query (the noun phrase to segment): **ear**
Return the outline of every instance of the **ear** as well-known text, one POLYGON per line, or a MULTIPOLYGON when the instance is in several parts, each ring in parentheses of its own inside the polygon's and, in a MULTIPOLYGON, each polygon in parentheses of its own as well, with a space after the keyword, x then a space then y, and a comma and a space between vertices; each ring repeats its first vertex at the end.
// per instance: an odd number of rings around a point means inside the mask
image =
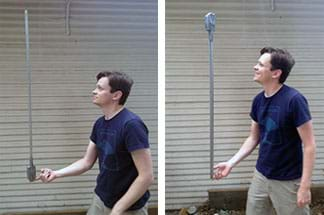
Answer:
POLYGON ((118 90, 117 91, 113 93, 113 98, 111 98, 115 101, 119 101, 121 98, 123 94, 122 91, 118 90))
POLYGON ((277 70, 273 70, 272 73, 272 78, 274 79, 278 79, 279 80, 282 73, 282 70, 280 69, 275 69, 277 70))

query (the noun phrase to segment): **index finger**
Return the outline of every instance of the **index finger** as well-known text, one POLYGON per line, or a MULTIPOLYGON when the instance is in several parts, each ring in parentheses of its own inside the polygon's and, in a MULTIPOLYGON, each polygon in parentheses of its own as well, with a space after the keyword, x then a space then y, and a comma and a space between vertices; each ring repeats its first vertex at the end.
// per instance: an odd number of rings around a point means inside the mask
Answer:
POLYGON ((214 165, 213 169, 215 170, 220 168, 221 166, 220 162, 219 164, 214 165))

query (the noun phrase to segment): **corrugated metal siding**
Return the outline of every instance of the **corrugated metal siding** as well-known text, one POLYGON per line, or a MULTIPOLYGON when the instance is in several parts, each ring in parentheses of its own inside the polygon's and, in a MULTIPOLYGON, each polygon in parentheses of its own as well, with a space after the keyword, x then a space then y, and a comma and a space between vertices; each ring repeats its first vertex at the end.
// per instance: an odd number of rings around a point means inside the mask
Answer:
POLYGON ((324 25, 324 2, 319 0, 283 1, 275 1, 277 10, 271 11, 271 0, 228 1, 224 0, 210 1, 212 0, 196 1, 192 0, 178 1, 166 0, 166 148, 166 209, 173 209, 204 202, 207 198, 209 188, 247 187, 251 179, 257 155, 256 151, 236 167, 226 179, 218 181, 212 181, 209 177, 209 74, 208 47, 207 33, 204 28, 204 15, 211 11, 216 12, 215 53, 214 58, 215 70, 215 163, 229 159, 239 148, 249 133, 250 123, 249 111, 252 99, 261 89, 259 85, 253 82, 253 67, 256 63, 259 56, 258 51, 265 46, 272 46, 286 48, 292 53, 297 62, 288 80, 287 84, 300 90, 308 99, 312 113, 317 143, 317 159, 313 179, 313 183, 323 183, 324 122, 324 90, 323 86, 324 76, 324 25))
MULTIPOLYGON (((24 8, 29 9, 29 16, 32 80, 34 162, 38 169, 42 167, 61 168, 82 157, 87 147, 93 122, 102 114, 99 108, 91 103, 91 93, 95 86, 95 75, 100 71, 110 69, 122 70, 134 78, 135 84, 127 104, 129 108, 141 116, 150 130, 150 140, 154 164, 154 172, 157 177, 157 1, 145 0, 127 0, 123 1, 113 0, 97 0, 91 1, 72 0, 70 7, 70 36, 65 33, 65 11, 66 1, 62 0, 49 1, 31 0, 26 1, 12 0, 1 0, 0 5, 0 194, 0 214, 7 212, 45 211, 87 208, 90 204, 98 167, 81 176, 64 178, 50 184, 29 183, 26 177, 26 167, 28 163, 28 105, 27 75, 25 63, 24 8)), ((157 204, 157 179, 151 189, 151 204, 157 204)))

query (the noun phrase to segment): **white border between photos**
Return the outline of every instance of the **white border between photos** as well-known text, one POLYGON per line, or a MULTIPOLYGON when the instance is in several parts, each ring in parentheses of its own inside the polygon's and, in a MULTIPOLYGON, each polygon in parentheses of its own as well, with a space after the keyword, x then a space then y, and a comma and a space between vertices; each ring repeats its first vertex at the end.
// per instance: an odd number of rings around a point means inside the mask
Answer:
POLYGON ((161 215, 165 214, 165 0, 158 0, 158 180, 158 214, 161 215))

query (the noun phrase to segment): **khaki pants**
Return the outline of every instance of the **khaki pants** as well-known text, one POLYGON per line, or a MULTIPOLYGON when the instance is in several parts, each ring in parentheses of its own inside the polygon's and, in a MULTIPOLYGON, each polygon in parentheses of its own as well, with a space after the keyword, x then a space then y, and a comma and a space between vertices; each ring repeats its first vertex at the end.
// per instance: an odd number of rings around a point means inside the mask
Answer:
POLYGON ((297 193, 299 186, 299 180, 282 181, 276 180, 272 180, 268 179, 256 170, 255 170, 253 179, 250 187, 248 193, 248 198, 246 208, 246 215, 266 215, 270 214, 285 215, 310 215, 310 210, 308 205, 303 208, 298 208, 297 203, 297 193))
MULTIPOLYGON (((106 207, 99 197, 95 194, 91 205, 87 213, 87 215, 108 215, 111 213, 111 209, 106 207)), ((122 214, 124 215, 148 215, 147 206, 146 204, 143 208, 137 210, 127 211, 122 214)))

